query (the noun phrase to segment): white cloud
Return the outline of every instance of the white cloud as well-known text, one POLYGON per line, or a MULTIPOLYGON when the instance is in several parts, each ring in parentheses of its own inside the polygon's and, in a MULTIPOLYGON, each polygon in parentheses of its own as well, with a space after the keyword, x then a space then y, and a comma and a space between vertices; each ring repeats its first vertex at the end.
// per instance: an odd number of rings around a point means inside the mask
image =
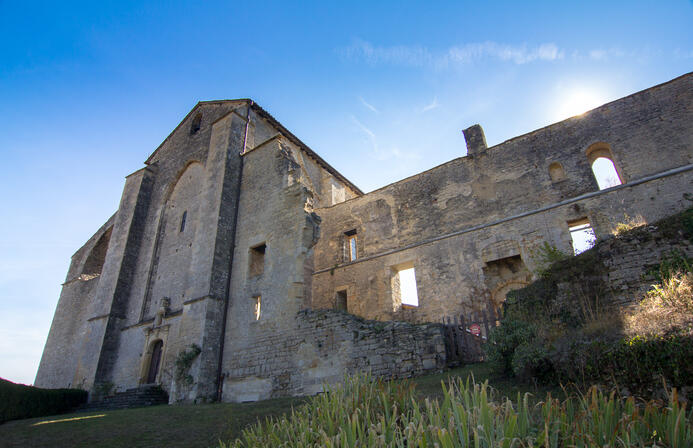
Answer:
POLYGON ((342 52, 347 58, 352 59, 364 60, 369 63, 375 64, 380 63, 386 63, 400 65, 420 66, 429 64, 431 60, 431 56, 429 52, 426 48, 419 46, 391 46, 389 47, 375 46, 368 42, 360 39, 356 39, 353 44, 345 48, 342 52))
POLYGON ((596 50, 591 50, 589 53, 589 57, 594 60, 606 60, 607 58, 607 53, 605 50, 601 49, 594 49, 596 50))
POLYGON ((674 55, 676 58, 683 59, 692 59, 693 57, 693 51, 689 50, 683 50, 679 48, 678 48, 674 50, 674 55))
POLYGON ((381 161, 393 159, 404 160, 411 160, 420 159, 419 155, 413 152, 408 152, 401 149, 397 146, 393 146, 387 149, 382 149, 379 144, 375 133, 365 125, 352 115, 350 118, 354 124, 358 127, 360 131, 364 133, 371 146, 372 151, 371 156, 377 160, 381 161))
POLYGON ((515 46, 490 42, 473 43, 462 46, 451 47, 448 51, 446 56, 448 61, 455 63, 460 63, 464 64, 485 58, 496 59, 502 61, 509 61, 519 65, 533 62, 538 60, 545 61, 552 61, 564 58, 564 51, 560 49, 553 43, 546 43, 529 49, 526 44, 519 46, 515 46))
POLYGON ((427 105, 422 108, 421 112, 426 112, 437 108, 440 107, 440 103, 438 101, 436 96, 431 103, 427 105))
POLYGON ((453 46, 441 52, 434 52, 425 47, 417 45, 409 46, 375 46, 369 42, 357 38, 353 44, 339 51, 346 59, 361 60, 371 64, 387 64, 411 66, 433 66, 437 68, 443 68, 451 65, 468 64, 481 59, 493 59, 520 64, 524 64, 536 61, 554 61, 564 58, 565 51, 561 49, 554 43, 545 43, 537 46, 531 47, 526 44, 516 46, 488 41, 480 43, 470 43, 459 46, 453 46))
MULTIPOLYGON (((625 53, 621 50, 616 48, 606 49, 600 48, 595 49, 591 49, 588 53, 589 58, 596 61, 605 61, 612 58, 617 58, 625 56, 625 53)), ((631 56, 637 56, 639 52, 634 51, 631 56)))
POLYGON ((367 109, 368 109, 375 113, 379 113, 379 112, 374 106, 367 102, 360 96, 358 97, 363 106, 364 105, 367 109))

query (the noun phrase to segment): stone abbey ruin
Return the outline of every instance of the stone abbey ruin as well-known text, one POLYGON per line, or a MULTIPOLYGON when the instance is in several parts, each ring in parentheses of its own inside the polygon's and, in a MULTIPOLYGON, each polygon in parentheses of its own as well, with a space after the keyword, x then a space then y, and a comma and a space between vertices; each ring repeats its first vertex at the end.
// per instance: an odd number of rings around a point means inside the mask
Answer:
MULTIPOLYGON (((128 389, 156 383, 168 392, 170 401, 244 401, 320 392, 323 384, 341 381, 345 373, 368 370, 383 377, 404 377, 439 370, 447 364, 442 318, 500 307, 507 292, 533 281, 539 268, 536 251, 546 244, 572 254, 574 237, 592 233, 598 239, 609 238, 612 228, 626 216, 641 215, 648 223, 688 208, 693 195, 693 72, 489 148, 479 124, 464 130, 468 155, 365 194, 250 99, 199 102, 145 162, 145 167, 127 176, 118 211, 73 255, 34 384, 42 388, 77 387, 92 391, 128 389), (599 186, 592 165, 606 161, 612 172, 611 184, 599 186)), ((627 277, 638 274, 612 265, 608 274, 627 286, 627 277)))

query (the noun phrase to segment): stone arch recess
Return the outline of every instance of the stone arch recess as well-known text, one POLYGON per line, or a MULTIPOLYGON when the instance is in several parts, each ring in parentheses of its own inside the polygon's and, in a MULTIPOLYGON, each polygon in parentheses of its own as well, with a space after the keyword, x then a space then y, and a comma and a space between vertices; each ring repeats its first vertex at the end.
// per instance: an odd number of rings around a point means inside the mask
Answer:
MULTIPOLYGON (((140 320, 146 319, 152 310, 153 290, 162 249, 162 242, 167 224, 177 227, 180 222, 176 219, 169 223, 170 219, 167 219, 167 211, 170 207, 170 203, 175 194, 177 189, 181 184, 186 173, 190 173, 191 170, 195 170, 198 184, 198 190, 201 190, 203 181, 204 167, 200 161, 196 160, 189 160, 185 164, 178 172, 175 178, 167 187, 159 212, 157 230, 154 247, 154 252, 150 266, 146 289, 140 315, 140 320)), ((186 213, 186 224, 195 219, 188 210, 181 210, 181 213, 186 213)), ((186 225, 190 232, 190 225, 186 225)))
POLYGON ((107 228, 90 251, 81 270, 81 276, 85 276, 91 278, 98 276, 101 274, 110 242, 110 238, 112 233, 113 227, 107 228))

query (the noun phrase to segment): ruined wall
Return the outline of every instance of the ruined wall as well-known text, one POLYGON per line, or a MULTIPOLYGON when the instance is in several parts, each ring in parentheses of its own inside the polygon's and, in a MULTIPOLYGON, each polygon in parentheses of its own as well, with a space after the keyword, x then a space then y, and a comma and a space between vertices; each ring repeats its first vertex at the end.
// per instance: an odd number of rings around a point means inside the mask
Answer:
POLYGON ((610 103, 587 113, 513 139, 491 148, 483 148, 483 139, 470 139, 469 143, 479 145, 469 155, 341 204, 316 210, 322 219, 320 240, 315 248, 313 304, 316 308, 334 308, 337 291, 347 290, 349 311, 366 317, 384 320, 399 318, 416 321, 438 321, 443 316, 483 307, 488 299, 497 300, 509 289, 521 286, 529 281, 527 272, 536 270, 533 254, 544 241, 568 252, 572 251, 567 222, 587 217, 598 237, 605 237, 624 216, 640 214, 652 221, 685 208, 687 202, 683 194, 692 192, 690 165, 693 161, 693 76, 687 75, 670 82, 610 103), (588 150, 608 147, 625 186, 599 191, 591 168, 588 150), (419 305, 415 310, 402 310, 393 294, 393 280, 397 266, 413 264, 416 271, 419 305), (492 273, 489 263, 519 256, 525 266, 518 269, 514 278, 488 278, 492 273), (354 230, 358 236, 358 260, 350 261, 345 250, 345 232, 354 230), (643 183, 637 182, 678 167, 689 167, 686 171, 643 183), (560 162, 564 175, 552 178, 550 166, 560 162))
MULTIPOLYGON (((609 291, 605 301, 607 305, 623 305, 632 304, 642 299, 651 286, 656 280, 652 272, 657 270, 662 259, 669 257, 674 253, 693 258, 693 234, 686 235, 682 225, 683 217, 679 214, 660 223, 643 226, 611 239, 600 242, 594 249, 598 254, 598 259, 602 260, 605 268, 602 277, 603 284, 608 285, 609 291)), ((574 285, 565 283, 559 285, 559 290, 564 293, 576 289, 574 285)), ((690 226, 693 209, 689 209, 687 213, 690 226)))
POLYGON ((84 376, 80 367, 81 348, 87 335, 87 319, 91 317, 88 313, 89 304, 94 298, 105 259, 110 239, 114 218, 112 217, 72 256, 71 263, 58 302, 34 385, 38 387, 49 388, 72 387, 79 388, 83 387, 82 380, 84 376))
POLYGON ((324 391, 322 386, 341 382, 347 373, 370 372, 374 375, 386 378, 401 378, 436 372, 445 367, 445 344, 441 325, 414 325, 401 322, 382 323, 364 320, 343 312, 330 310, 314 311, 306 310, 291 316, 286 316, 286 330, 265 333, 257 336, 255 345, 247 350, 238 352, 227 366, 223 400, 228 401, 252 401, 290 395, 309 395, 324 391))

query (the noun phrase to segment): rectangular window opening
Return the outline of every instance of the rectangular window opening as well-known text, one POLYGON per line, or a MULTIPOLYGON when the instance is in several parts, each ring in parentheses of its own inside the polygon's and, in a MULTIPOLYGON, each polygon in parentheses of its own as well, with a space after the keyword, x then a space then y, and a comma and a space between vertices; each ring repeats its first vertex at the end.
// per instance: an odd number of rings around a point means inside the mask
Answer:
POLYGON ((335 303, 335 309, 344 311, 348 311, 348 298, 347 291, 346 289, 344 290, 340 290, 336 292, 335 303))
POLYGON ((395 304, 399 303, 404 308, 415 308, 419 306, 418 294, 417 290, 415 269, 413 265, 409 263, 395 269, 392 281, 392 291, 395 304))
POLYGON ((568 223, 574 254, 577 255, 593 247, 596 242, 596 235, 588 219, 586 218, 585 218, 569 222, 568 223))
POLYGON ((264 261, 266 249, 266 244, 262 244, 257 246, 250 249, 250 256, 248 276, 253 277, 261 275, 264 271, 264 261))
POLYGON ((352 261, 356 260, 358 256, 358 252, 357 237, 356 230, 352 230, 345 232, 346 242, 347 261, 352 261))
POLYGON ((261 310, 261 296, 257 296, 253 297, 254 308, 253 312, 253 316, 255 321, 259 321, 260 320, 261 310))

